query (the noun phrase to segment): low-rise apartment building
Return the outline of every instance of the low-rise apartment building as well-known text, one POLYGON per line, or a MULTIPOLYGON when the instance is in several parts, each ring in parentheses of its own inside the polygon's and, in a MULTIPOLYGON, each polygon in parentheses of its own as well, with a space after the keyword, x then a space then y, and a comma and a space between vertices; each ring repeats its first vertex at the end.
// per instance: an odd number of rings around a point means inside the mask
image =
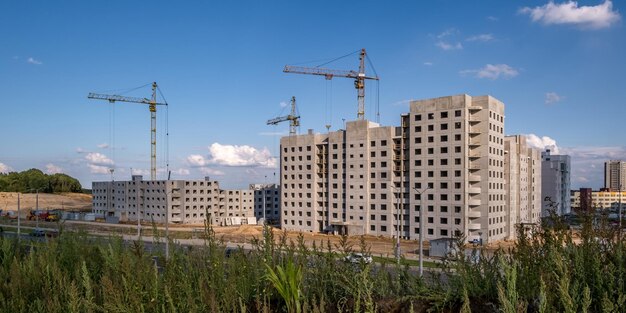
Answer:
POLYGON ((255 199, 253 190, 221 190, 217 181, 212 181, 208 177, 204 180, 165 180, 143 181, 142 176, 134 175, 130 181, 114 181, 94 182, 92 186, 93 204, 93 212, 99 214, 118 217, 120 221, 135 221, 139 218, 145 222, 165 223, 166 219, 166 207, 169 214, 168 219, 170 223, 191 224, 203 224, 210 215, 212 224, 219 225, 231 224, 226 219, 240 217, 247 222, 247 217, 254 217, 255 199))

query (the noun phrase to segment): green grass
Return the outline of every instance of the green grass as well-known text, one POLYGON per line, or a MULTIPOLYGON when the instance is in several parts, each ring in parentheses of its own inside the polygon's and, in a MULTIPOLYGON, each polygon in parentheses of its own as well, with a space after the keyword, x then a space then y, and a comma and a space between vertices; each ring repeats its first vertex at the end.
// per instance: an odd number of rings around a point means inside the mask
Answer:
MULTIPOLYGON (((399 267, 393 258, 373 257, 380 264, 357 266, 337 260, 352 252, 370 253, 364 238, 342 237, 338 243, 327 242, 308 247, 303 236, 290 241, 285 233, 275 238, 274 233, 267 231, 265 237, 253 240, 254 250, 225 254, 225 246, 208 225, 203 235, 206 239, 204 246, 184 247, 173 245, 169 260, 165 260, 162 249, 145 250, 142 242, 126 243, 119 238, 95 238, 79 231, 63 231, 59 237, 41 242, 20 241, 6 238, 0 239, 0 312, 318 312, 460 312, 626 312, 626 245, 606 221, 592 222, 592 217, 582 216, 581 243, 575 243, 569 230, 558 217, 552 216, 550 226, 534 229, 531 236, 527 230, 519 229, 520 240, 509 253, 497 252, 491 257, 481 256, 476 263, 465 257, 462 245, 458 249, 458 255, 441 263, 424 262, 425 267, 441 267, 429 281, 422 280, 415 271, 418 261, 404 259, 399 267), (438 274, 446 279, 437 280, 438 274)), ((466 241, 459 237, 458 244, 466 241)))
MULTIPOLYGON (((392 265, 397 263, 397 258, 392 258, 377 256, 372 256, 374 262, 382 264, 388 264, 392 265)), ((400 263, 401 267, 407 265, 411 267, 419 267, 419 260, 415 260, 411 259, 401 258, 400 263)), ((443 268, 443 263, 423 260, 423 266, 426 268, 443 268)))

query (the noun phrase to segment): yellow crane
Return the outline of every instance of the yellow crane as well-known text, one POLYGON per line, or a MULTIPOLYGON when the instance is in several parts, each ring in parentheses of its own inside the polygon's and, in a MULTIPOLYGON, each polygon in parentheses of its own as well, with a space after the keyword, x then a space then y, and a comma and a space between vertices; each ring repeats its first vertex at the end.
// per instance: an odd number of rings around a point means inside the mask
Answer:
POLYGON ((106 100, 113 104, 116 101, 133 103, 148 104, 149 109, 151 116, 151 173, 150 171, 151 180, 156 180, 156 105, 169 105, 166 103, 159 103, 156 101, 157 95, 157 82, 152 82, 152 97, 149 99, 145 98, 121 96, 122 95, 110 95, 94 93, 88 93, 88 99, 106 100))
POLYGON ((300 124, 299 120, 301 116, 297 115, 296 104, 296 100, 295 96, 292 96, 291 101, 291 113, 288 115, 274 118, 267 121, 267 125, 275 125, 281 122, 290 121, 290 128, 289 135, 291 136, 296 135, 297 128, 300 124))
POLYGON ((351 70, 337 70, 318 67, 306 67, 285 65, 283 72, 288 73, 316 75, 324 76, 327 80, 331 80, 334 77, 353 78, 355 79, 354 84, 358 94, 357 98, 358 100, 358 108, 357 117, 359 120, 363 120, 365 116, 365 106, 364 102, 365 90, 365 80, 379 80, 379 76, 367 76, 365 73, 365 60, 367 56, 365 48, 360 50, 359 59, 359 72, 351 70))

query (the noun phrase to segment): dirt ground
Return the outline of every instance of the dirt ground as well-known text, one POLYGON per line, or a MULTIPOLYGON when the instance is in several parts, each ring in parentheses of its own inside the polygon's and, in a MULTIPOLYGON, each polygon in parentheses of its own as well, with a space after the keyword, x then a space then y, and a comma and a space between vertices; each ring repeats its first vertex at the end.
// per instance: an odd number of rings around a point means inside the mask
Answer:
MULTIPOLYGON (((47 194, 39 193, 39 209, 57 209, 90 211, 92 207, 92 197, 88 194, 71 193, 55 194, 47 194)), ((214 227, 215 234, 226 242, 239 243, 249 243, 255 238, 262 238, 262 226, 244 225, 237 227, 214 227)), ((303 232, 284 232, 279 229, 273 229, 274 235, 277 241, 285 233, 288 241, 296 242, 301 234, 307 246, 311 246, 314 242, 319 247, 326 247, 328 240, 334 249, 340 243, 340 236, 303 232)), ((394 255, 395 239, 386 237, 364 236, 366 242, 374 255, 390 257, 394 255)), ((6 211, 17 211, 17 193, 12 192, 0 192, 0 209, 6 211)), ((418 242, 413 240, 401 240, 401 250, 408 258, 415 257, 418 253, 418 242)), ((20 205, 23 212, 36 207, 36 195, 30 193, 20 195, 20 205)), ((196 225, 174 226, 170 229, 177 231, 194 231, 203 232, 203 225, 196 225)), ((486 249, 510 248, 514 245, 514 241, 505 241, 490 245, 486 249)), ((349 243, 353 250, 359 250, 360 236, 349 237, 349 243)), ((424 250, 428 250, 429 244, 425 243, 424 250)))
MULTIPOLYGON (((42 209, 84 210, 89 211, 92 209, 92 196, 88 194, 74 193, 49 194, 39 193, 39 208, 42 209)), ((17 197, 18 193, 12 192, 0 192, 0 209, 6 211, 13 211, 17 210, 17 197)), ((22 210, 34 209, 36 206, 36 193, 22 193, 20 196, 20 206, 22 210)))
MULTIPOLYGON (((288 244, 291 240, 296 244, 299 236, 302 236, 306 245, 310 247, 314 241, 316 246, 322 248, 326 247, 329 241, 334 250, 339 245, 341 238, 340 236, 316 233, 287 231, 287 233, 279 229, 273 229, 273 233, 277 242, 282 236, 286 236, 288 244)), ((262 226, 254 226, 244 225, 237 227, 219 227, 213 228, 217 237, 222 238, 226 242, 249 242, 255 238, 262 238, 262 226)), ((371 236, 366 236, 363 237, 372 254, 377 256, 390 257, 394 256, 395 239, 371 236)), ((415 241, 401 240, 401 251, 408 256, 418 254, 418 243, 415 241)), ((353 236, 348 238, 348 243, 354 251, 360 251, 360 236, 353 236)), ((423 248, 427 249, 429 245, 425 244, 423 248)))

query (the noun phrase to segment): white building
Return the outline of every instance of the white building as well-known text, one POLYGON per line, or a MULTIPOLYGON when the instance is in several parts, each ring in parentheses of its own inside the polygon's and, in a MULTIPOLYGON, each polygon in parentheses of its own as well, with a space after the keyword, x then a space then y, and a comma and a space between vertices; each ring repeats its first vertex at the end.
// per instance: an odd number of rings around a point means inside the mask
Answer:
POLYGON ((542 199, 543 203, 542 216, 546 216, 548 215, 546 199, 548 198, 557 204, 556 213, 560 215, 570 213, 571 211, 570 193, 571 185, 570 180, 571 176, 571 160, 569 155, 552 155, 549 149, 541 153, 542 161, 542 199))
POLYGON ((429 240, 464 233, 469 240, 482 238, 485 243, 509 238, 510 221, 506 198, 504 131, 504 104, 490 96, 472 97, 467 94, 410 102, 410 112, 400 117, 400 127, 385 127, 369 121, 354 121, 346 123, 346 129, 322 134, 309 133, 281 138, 281 174, 282 210, 281 225, 284 229, 317 232, 328 231, 352 234, 365 234, 418 239, 420 230, 419 211, 424 208, 424 236, 429 240))
POLYGON ((532 148, 527 145, 525 136, 517 135, 505 136, 505 174, 507 190, 507 208, 509 212, 509 221, 507 230, 509 238, 515 238, 516 234, 516 226, 523 224, 540 224, 542 203, 541 194, 542 187, 541 186, 542 163, 539 150, 532 148))
POLYGON ((120 221, 137 221, 138 216, 143 222, 151 222, 164 223, 166 219, 166 206, 169 214, 169 223, 192 224, 203 224, 208 216, 212 216, 212 223, 216 225, 230 225, 239 221, 243 223, 248 223, 248 217, 254 217, 254 190, 220 190, 218 181, 211 181, 208 177, 204 180, 166 180, 144 181, 140 175, 133 175, 131 181, 117 181, 93 182, 92 189, 94 213, 118 217, 120 221))

